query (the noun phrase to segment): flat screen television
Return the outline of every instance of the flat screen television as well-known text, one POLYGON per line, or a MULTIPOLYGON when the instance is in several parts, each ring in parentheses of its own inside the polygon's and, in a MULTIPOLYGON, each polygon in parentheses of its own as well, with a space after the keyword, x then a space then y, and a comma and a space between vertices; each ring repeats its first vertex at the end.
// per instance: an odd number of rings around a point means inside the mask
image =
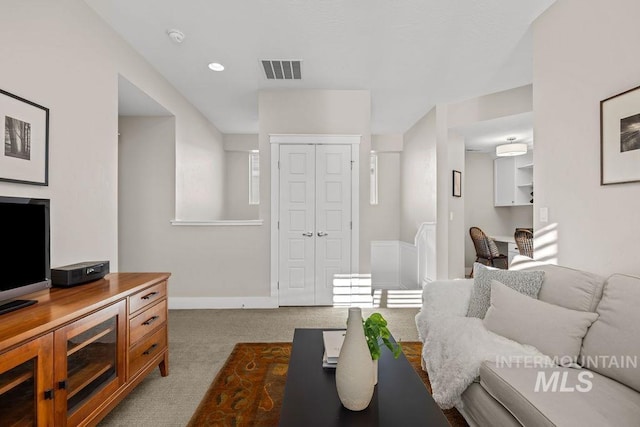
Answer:
POLYGON ((11 300, 35 291, 51 287, 50 256, 50 200, 42 199, 0 196, 0 224, 3 229, 0 256, 0 313, 32 304, 34 302, 22 303, 11 300))

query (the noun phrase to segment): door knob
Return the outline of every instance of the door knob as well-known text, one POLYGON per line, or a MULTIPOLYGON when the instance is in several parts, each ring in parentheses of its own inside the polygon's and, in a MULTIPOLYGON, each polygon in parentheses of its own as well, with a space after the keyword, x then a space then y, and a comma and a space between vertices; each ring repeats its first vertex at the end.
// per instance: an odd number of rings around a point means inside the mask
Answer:
POLYGON ((313 236, 313 232, 309 231, 310 232, 302 233, 302 235, 307 237, 311 237, 313 236))
POLYGON ((323 237, 328 235, 328 233, 324 232, 320 231, 322 232, 319 232, 317 233, 318 237, 323 237))

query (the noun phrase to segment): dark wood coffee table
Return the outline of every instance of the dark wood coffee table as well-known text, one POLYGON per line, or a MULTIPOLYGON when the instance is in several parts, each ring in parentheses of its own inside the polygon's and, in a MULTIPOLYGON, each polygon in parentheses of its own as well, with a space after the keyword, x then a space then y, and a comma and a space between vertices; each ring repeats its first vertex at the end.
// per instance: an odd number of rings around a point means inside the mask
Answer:
POLYGON ((335 382, 335 369, 322 369, 323 342, 321 329, 295 329, 293 345, 288 371, 285 392, 281 411, 280 426, 308 427, 313 426, 418 426, 449 427, 447 420, 428 392, 422 381, 403 354, 396 360, 389 350, 383 350, 379 363, 379 371, 378 382, 371 402, 367 409, 359 412, 353 412, 343 407, 337 394, 335 382))

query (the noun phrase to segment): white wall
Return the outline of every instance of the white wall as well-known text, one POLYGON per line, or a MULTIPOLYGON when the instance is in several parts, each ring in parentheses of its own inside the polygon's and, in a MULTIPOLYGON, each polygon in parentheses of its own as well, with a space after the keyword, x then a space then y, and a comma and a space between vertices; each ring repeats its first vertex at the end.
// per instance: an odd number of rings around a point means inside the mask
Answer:
POLYGON ((243 219, 259 219, 259 205, 249 205, 249 155, 250 151, 258 149, 258 134, 224 134, 225 164, 226 175, 225 180, 225 194, 224 213, 223 218, 232 220, 243 219))
MULTIPOLYGON (((264 284, 263 296, 267 294, 266 276, 246 268, 247 263, 264 263, 265 254, 253 245, 255 230, 228 227, 218 228, 168 227, 175 215, 184 219, 215 218, 222 209, 224 174, 224 159, 221 135, 191 104, 106 24, 82 0, 5 0, 0 15, 0 52, 4 66, 0 68, 1 88, 50 108, 50 183, 48 188, 0 182, 0 194, 51 198, 51 259, 53 267, 93 259, 110 259, 112 271, 152 269, 173 272, 169 290, 170 296, 216 296, 261 295, 255 289, 264 284), (156 153, 159 161, 150 173, 156 174, 161 187, 154 182, 141 190, 139 202, 145 201, 159 209, 150 211, 149 224, 144 224, 144 229, 157 224, 133 246, 125 248, 122 258, 118 254, 118 74, 137 86, 175 116, 173 155, 156 153), (133 257, 134 248, 149 258, 133 257), (158 197, 158 201, 148 198, 151 194, 158 197)), ((155 158, 154 146, 149 146, 140 166, 155 158)), ((148 205, 140 204, 141 213, 149 211, 148 205)))
POLYGON ((404 149, 402 155, 402 166, 401 238, 404 242, 413 243, 417 230, 422 222, 436 222, 436 273, 429 276, 439 279, 464 277, 464 198, 453 198, 452 193, 452 173, 454 169, 462 172, 464 178, 464 138, 449 129, 447 105, 437 105, 411 128, 404 136, 404 149))
POLYGON ((451 185, 449 182, 451 174, 449 167, 450 158, 449 154, 448 135, 448 110, 446 105, 437 105, 435 109, 436 111, 436 155, 437 169, 436 173, 437 177, 436 216, 436 250, 437 258, 436 263, 437 267, 436 276, 437 279, 449 279, 449 274, 449 199, 451 195, 450 191, 451 185))
POLYGON ((401 182, 400 238, 400 240, 412 244, 421 223, 426 222, 436 222, 436 216, 437 174, 436 167, 436 112, 434 108, 422 118, 404 134, 404 147, 400 158, 401 182))
MULTIPOLYGON (((4 66, 0 68, 0 79, 3 89, 50 108, 49 187, 41 187, 0 182, 0 193, 6 195, 45 197, 51 199, 51 259, 53 267, 89 259, 109 259, 113 270, 118 270, 117 241, 117 135, 118 73, 144 90, 176 116, 177 150, 184 161, 190 161, 189 153, 205 139, 215 144, 219 133, 174 88, 108 26, 81 0, 39 1, 5 0, 0 17, 0 52, 4 66)), ((187 177, 181 176, 181 188, 187 191, 191 188, 187 177)), ((222 193, 213 191, 213 197, 222 193)), ((165 173, 173 174, 173 168, 165 173)))
POLYGON ((516 227, 533 227, 533 208, 529 206, 507 207, 494 207, 493 185, 494 173, 493 168, 494 158, 491 154, 467 152, 465 158, 465 171, 463 189, 463 195, 465 199, 464 241, 465 245, 465 267, 470 270, 475 259, 475 250, 468 232, 470 227, 477 226, 490 235, 512 235, 516 227))
POLYGON ((243 151, 248 152, 254 150, 258 150, 258 134, 224 134, 223 138, 224 142, 224 149, 227 151, 243 151))
POLYGON ((640 40, 640 27, 637 22, 640 11, 640 2, 633 0, 613 0, 605 2, 589 2, 588 8, 580 0, 559 0, 534 23, 534 76, 535 148, 534 155, 536 254, 541 240, 541 232, 544 227, 556 227, 557 235, 555 245, 547 245, 547 251, 554 250, 558 263, 604 274, 615 272, 639 273, 637 243, 640 238, 640 222, 637 215, 640 210, 640 183, 600 186, 599 101, 640 85, 640 58, 634 50, 635 41, 640 40), (549 223, 540 223, 537 209, 548 206, 549 223))
POLYGON ((453 197, 453 182, 452 171, 456 170, 462 173, 463 184, 466 174, 465 165, 465 153, 464 138, 453 131, 448 131, 448 152, 449 162, 448 169, 446 169, 444 178, 448 183, 447 197, 449 217, 444 219, 448 222, 448 278, 465 278, 465 208, 467 201, 467 193, 466 189, 463 185, 462 192, 462 197, 453 197))
MULTIPOLYGON (((403 141, 401 133, 391 135, 372 135, 371 148, 378 154, 378 204, 371 206, 367 200, 371 214, 366 216, 366 222, 361 228, 365 229, 366 233, 370 233, 370 240, 399 240, 400 232, 400 214, 401 164, 401 153, 403 146, 403 141)), ((369 188, 369 178, 367 178, 367 188, 369 188)))
POLYGON ((118 158, 119 167, 118 174, 118 248, 119 264, 122 271, 173 271, 172 258, 173 247, 171 235, 174 230, 169 221, 173 214, 174 208, 173 190, 175 183, 175 175, 171 174, 175 160, 175 117, 119 117, 118 158))
MULTIPOLYGON (((378 152, 378 205, 370 205, 367 197, 367 203, 371 213, 364 218, 365 222, 361 223, 361 233, 364 231, 369 240, 399 240, 400 222, 400 153, 396 152, 378 152)), ((369 184, 369 180, 367 177, 367 188, 369 184)), ((364 160, 368 161, 368 157, 364 160)))
POLYGON ((457 103, 453 103, 448 106, 448 124, 449 128, 455 128, 468 125, 473 123, 492 120, 498 118, 517 115, 531 112, 533 105, 533 85, 523 86, 494 93, 462 101, 457 103))
MULTIPOLYGON (((371 223, 371 217, 376 215, 369 204, 369 165, 368 160, 371 146, 370 123, 370 95, 368 91, 358 90, 274 90, 259 92, 259 144, 261 156, 260 163, 262 177, 270 177, 270 151, 269 134, 319 134, 362 135, 359 152, 360 160, 360 267, 360 272, 366 273, 370 272, 370 240, 378 240, 376 231, 362 225, 371 223)), ((262 179, 261 184, 261 195, 260 214, 267 225, 271 222, 270 205, 270 179, 262 179)), ((265 254, 268 254, 270 241, 269 231, 266 226, 259 244, 265 246, 265 254)))
POLYGON ((401 152, 403 149, 403 134, 384 134, 380 135, 371 135, 371 149, 377 152, 401 152))
POLYGON ((402 276, 402 254, 403 249, 399 240, 400 230, 400 200, 401 184, 400 180, 401 172, 400 167, 403 144, 403 134, 389 134, 387 135, 372 135, 371 149, 377 153, 378 161, 378 204, 371 206, 371 214, 363 228, 375 234, 377 240, 372 239, 371 248, 371 264, 372 286, 376 288, 387 288, 392 289, 402 287, 408 283, 402 276))
POLYGON ((225 184, 225 196, 224 213, 223 218, 233 220, 246 220, 259 218, 259 205, 249 205, 249 152, 243 151, 225 151, 225 167, 226 171, 225 184))
POLYGON ((198 120, 188 120, 188 126, 177 114, 176 143, 176 155, 175 168, 176 180, 175 195, 176 199, 175 214, 175 220, 204 220, 221 219, 224 215, 225 173, 225 157, 222 136, 215 127, 204 119, 198 120))
POLYGON ((268 306, 268 276, 255 268, 264 263, 265 255, 255 244, 255 237, 263 227, 182 227, 169 225, 174 207, 173 185, 175 178, 171 172, 175 161, 174 140, 174 118, 121 117, 119 121, 119 200, 120 206, 119 237, 120 262, 122 271, 172 271, 169 290, 171 307, 223 307, 268 306))
POLYGON ((110 60, 101 58, 102 53, 113 54, 103 43, 110 38, 109 32, 82 2, 71 2, 66 9, 56 2, 3 1, 0 17, 0 53, 3 65, 0 69, 1 89, 50 108, 49 147, 49 187, 0 182, 0 195, 43 197, 51 199, 51 263, 53 267, 91 259, 103 259, 112 261, 111 268, 117 270, 117 139, 117 74, 110 60), (83 30, 86 21, 95 24, 95 28, 83 30), (101 46, 96 52, 89 48, 95 45, 101 46), (84 55, 78 59, 78 52, 84 55))

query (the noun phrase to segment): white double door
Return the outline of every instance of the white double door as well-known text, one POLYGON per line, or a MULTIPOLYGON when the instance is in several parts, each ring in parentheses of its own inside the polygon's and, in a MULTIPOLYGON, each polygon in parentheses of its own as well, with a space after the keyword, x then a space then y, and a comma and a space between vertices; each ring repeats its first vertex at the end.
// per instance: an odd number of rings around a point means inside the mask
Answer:
POLYGON ((306 145, 282 144, 279 150, 279 265, 278 273, 279 291, 279 305, 333 305, 334 285, 340 282, 340 276, 351 274, 351 223, 352 173, 351 150, 350 145, 306 145))

